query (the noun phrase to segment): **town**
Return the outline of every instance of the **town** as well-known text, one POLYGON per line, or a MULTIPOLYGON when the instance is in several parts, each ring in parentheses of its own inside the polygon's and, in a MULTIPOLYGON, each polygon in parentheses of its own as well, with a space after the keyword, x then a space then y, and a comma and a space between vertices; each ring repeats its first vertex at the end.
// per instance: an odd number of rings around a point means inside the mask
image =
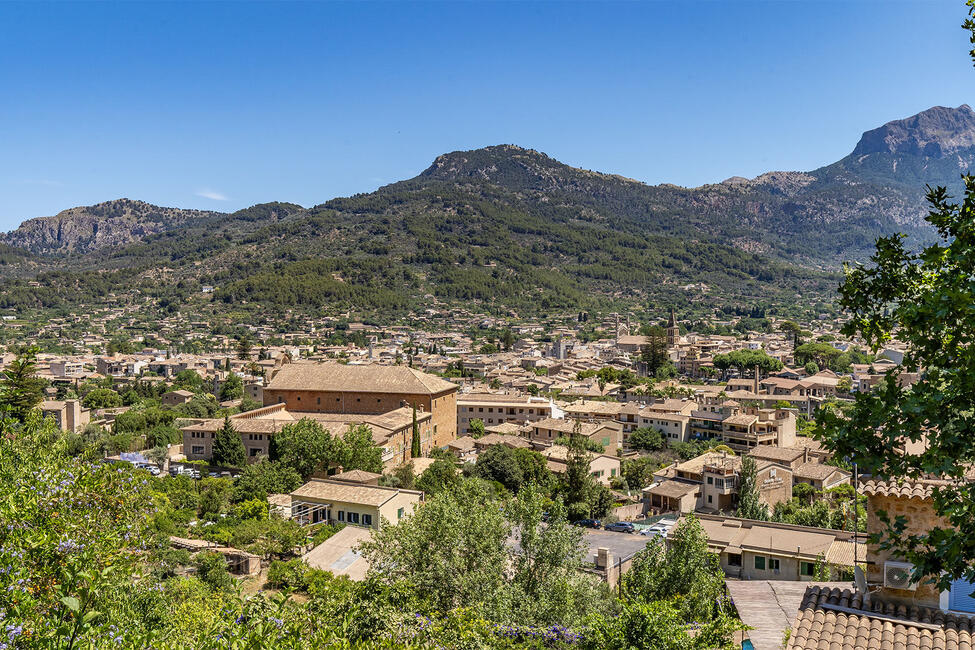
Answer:
MULTIPOLYGON (((394 527, 427 500, 469 476, 488 480, 499 492, 517 494, 530 480, 586 495, 568 503, 567 521, 582 529, 580 570, 617 589, 649 542, 670 539, 689 516, 700 526, 754 647, 778 647, 797 616, 852 585, 857 566, 896 597, 920 598, 923 591, 905 578, 898 585, 889 572, 909 567, 868 542, 868 533, 879 532, 878 510, 932 496, 929 490, 892 489, 877 483, 858 484, 854 467, 833 455, 813 436, 818 412, 843 413, 857 393, 872 391, 889 376, 904 387, 919 379, 916 369, 903 368, 904 346, 895 341, 876 354, 866 352, 863 341, 841 335, 843 319, 824 317, 809 322, 743 317, 704 324, 705 334, 695 331, 671 308, 654 323, 639 323, 626 314, 609 313, 593 325, 587 314, 550 322, 506 322, 483 317, 437 331, 324 319, 295 332, 277 333, 256 327, 237 337, 212 336, 208 352, 178 352, 167 347, 165 331, 125 339, 104 329, 61 344, 75 348, 76 354, 36 353, 35 375, 44 385, 40 412, 81 447, 99 448, 106 462, 129 464, 200 494, 200 507, 174 511, 169 542, 192 572, 195 557, 222 556, 230 573, 256 589, 287 585, 282 571, 320 570, 362 581, 370 571, 369 554, 360 551, 382 527, 394 527), (265 516, 295 525, 291 541, 269 545, 267 535, 242 535, 212 517, 263 501, 265 516), (346 450, 315 453, 305 428, 346 443, 346 450), (278 477, 288 454, 303 456, 291 461, 293 476, 278 477), (570 486, 580 462, 587 486, 570 486), (204 494, 219 502, 203 511, 204 494)), ((931 606, 975 614, 966 580, 928 596, 931 606)), ((919 527, 934 513, 914 505, 908 510, 919 527)))
POLYGON ((0 650, 973 650, 975 633, 975 111, 971 105, 975 0, 868 2, 399 1, 44 2, 0 1, 0 135, 0 650))

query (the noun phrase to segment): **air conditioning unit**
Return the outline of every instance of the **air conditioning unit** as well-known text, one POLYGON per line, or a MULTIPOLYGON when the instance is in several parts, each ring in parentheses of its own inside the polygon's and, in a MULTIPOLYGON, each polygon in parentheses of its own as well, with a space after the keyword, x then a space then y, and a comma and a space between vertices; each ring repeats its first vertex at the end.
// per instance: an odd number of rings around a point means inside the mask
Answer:
POLYGON ((917 583, 912 581, 913 564, 904 562, 897 562, 889 561, 884 563, 884 587, 890 588, 913 591, 917 589, 917 583))

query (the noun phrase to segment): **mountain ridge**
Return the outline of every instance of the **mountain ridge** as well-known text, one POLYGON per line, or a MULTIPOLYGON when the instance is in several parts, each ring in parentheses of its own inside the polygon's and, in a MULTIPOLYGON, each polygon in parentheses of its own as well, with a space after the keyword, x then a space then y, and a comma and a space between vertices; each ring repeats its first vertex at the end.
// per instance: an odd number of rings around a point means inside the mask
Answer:
POLYGON ((584 305, 643 304, 664 300, 688 305, 789 303, 803 295, 824 296, 836 287, 840 262, 867 259, 878 236, 902 231, 915 248, 937 237, 926 223, 921 177, 951 183, 946 171, 975 152, 968 142, 972 109, 941 109, 887 129, 877 152, 846 158, 810 172, 768 172, 752 179, 736 178, 695 188, 647 184, 621 176, 571 167, 539 151, 508 144, 442 154, 416 176, 383 186, 371 193, 335 198, 311 207, 271 202, 228 213, 158 207, 122 199, 30 221, 0 239, 5 246, 0 277, 0 307, 51 306, 122 292, 151 296, 174 308, 202 284, 218 287, 208 299, 229 309, 252 303, 268 309, 377 309, 393 313, 442 303, 479 304, 496 312, 580 308, 584 305), (924 131, 899 150, 904 129, 916 124, 924 131), (25 282, 38 277, 40 287, 25 282))
MULTIPOLYGON (((698 214, 696 229, 715 236, 740 238, 733 224, 749 229, 783 230, 786 237, 800 234, 804 227, 846 222, 865 237, 887 234, 891 227, 905 227, 915 239, 924 235, 926 210, 923 201, 924 184, 937 181, 957 189, 960 171, 975 165, 975 112, 965 103, 957 108, 935 106, 908 118, 894 120, 864 133, 848 157, 809 172, 771 171, 750 179, 739 177, 691 188, 667 184, 652 185, 623 176, 571 167, 539 151, 508 143, 442 154, 414 178, 398 182, 494 183, 518 192, 555 193, 582 204, 609 203, 609 209, 623 214, 634 210, 612 199, 617 192, 647 209, 686 209, 698 214)), ((117 248, 192 222, 230 218, 236 213, 161 207, 125 198, 93 205, 70 208, 53 216, 32 218, 0 238, 3 243, 37 254, 85 254, 103 248, 117 248)), ((810 259, 822 258, 834 263, 845 250, 806 256, 810 259)), ((859 244, 848 249, 852 258, 862 257, 866 249, 859 244)))

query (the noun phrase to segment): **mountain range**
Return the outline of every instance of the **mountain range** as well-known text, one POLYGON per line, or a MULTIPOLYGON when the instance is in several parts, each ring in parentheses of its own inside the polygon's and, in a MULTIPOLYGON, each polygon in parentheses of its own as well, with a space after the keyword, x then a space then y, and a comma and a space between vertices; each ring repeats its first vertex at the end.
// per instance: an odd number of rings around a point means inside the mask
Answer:
POLYGON ((593 301, 749 301, 829 293, 841 262, 867 258, 878 236, 901 231, 915 248, 934 240, 937 235, 925 221, 924 185, 946 185, 958 193, 961 174, 975 163, 975 111, 966 105, 955 108, 936 107, 866 132, 846 158, 809 172, 770 172, 749 180, 739 177, 695 188, 646 184, 620 176, 573 168, 536 151, 508 144, 445 154, 417 176, 365 194, 331 200, 310 208, 284 203, 261 204, 231 214, 159 207, 126 198, 29 220, 0 238, 0 262, 4 270, 0 306, 54 306, 78 294, 78 278, 100 274, 99 291, 112 282, 151 293, 160 273, 170 274, 176 286, 216 285, 215 300, 228 304, 248 301, 287 307, 337 306, 408 310, 431 300, 477 302, 501 308, 566 308, 593 301), (23 284, 32 277, 44 290, 24 305, 23 284))

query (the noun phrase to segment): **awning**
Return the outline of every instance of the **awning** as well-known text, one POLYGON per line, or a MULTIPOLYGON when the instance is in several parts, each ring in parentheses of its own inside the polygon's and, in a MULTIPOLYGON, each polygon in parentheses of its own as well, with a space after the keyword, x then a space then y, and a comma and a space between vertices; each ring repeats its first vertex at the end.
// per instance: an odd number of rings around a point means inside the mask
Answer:
POLYGON ((735 554, 739 555, 742 554, 742 548, 735 546, 727 546, 723 551, 729 554, 735 554))

